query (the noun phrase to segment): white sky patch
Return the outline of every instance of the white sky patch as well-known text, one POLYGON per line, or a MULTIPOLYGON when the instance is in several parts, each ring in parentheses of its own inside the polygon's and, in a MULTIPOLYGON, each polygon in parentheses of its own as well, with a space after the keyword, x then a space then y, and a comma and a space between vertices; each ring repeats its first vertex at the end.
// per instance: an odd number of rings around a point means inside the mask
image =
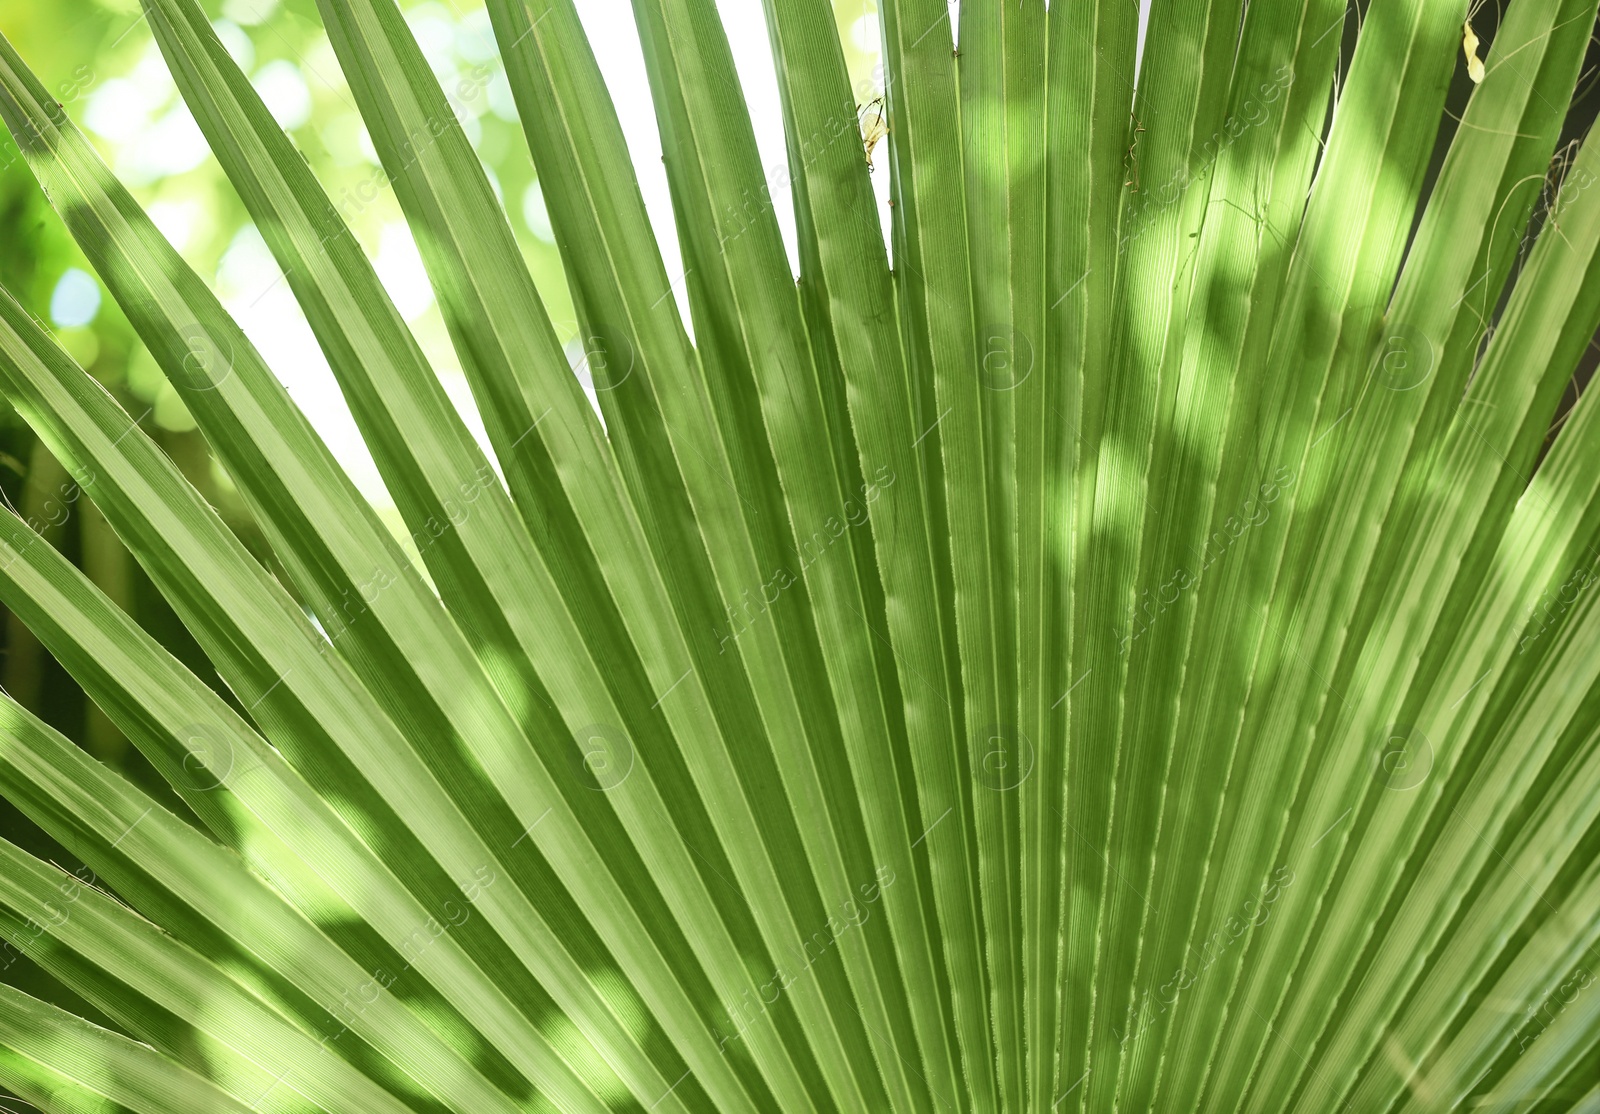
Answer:
POLYGON ((564 349, 567 358, 595 414, 604 422, 590 364, 590 347, 586 344, 583 336, 579 335, 567 342, 564 349))
POLYGON ((254 68, 255 58, 255 50, 253 40, 238 24, 226 19, 220 19, 213 22, 213 29, 235 63, 245 72, 249 72, 254 68))
POLYGON ((886 143, 880 142, 873 156, 874 169, 871 176, 871 183, 879 216, 880 226, 885 241, 888 262, 892 269, 894 263, 892 235, 893 223, 893 210, 891 206, 891 173, 889 169, 889 154, 886 143))
POLYGON ((205 216, 201 206, 193 200, 178 201, 158 201, 146 207, 147 214, 162 234, 180 254, 190 245, 205 216))
POLYGON ((125 143, 137 137, 149 124, 152 114, 161 107, 164 98, 155 96, 135 82, 126 78, 113 78, 104 82, 91 94, 84 118, 85 126, 97 135, 113 143, 125 143))
POLYGON ((474 63, 497 63, 500 56, 493 32, 492 21, 486 8, 478 8, 468 13, 461 19, 456 31, 455 50, 462 59, 474 63))
POLYGON ((343 166, 353 166, 364 162, 376 166, 379 161, 370 136, 359 115, 353 111, 338 114, 324 124, 320 134, 323 142, 336 164, 343 166))
POLYGON ((310 117, 312 108, 311 95, 297 65, 291 61, 282 59, 266 63, 252 78, 252 85, 279 126, 287 132, 303 126, 310 117))
MULTIPOLYGON (((678 246, 658 131, 644 63, 630 4, 625 0, 587 0, 577 6, 619 116, 672 289, 688 326, 687 286, 678 246)), ((762 7, 747 0, 717 0, 734 58, 737 75, 751 113, 761 160, 769 182, 786 182, 787 159, 778 88, 762 7)), ((798 273, 798 256, 791 197, 787 185, 772 190, 775 210, 793 272, 798 273)))
POLYGON ((1136 46, 1135 82, 1136 88, 1142 61, 1153 0, 1140 0, 1139 7, 1139 22, 1136 46))
POLYGON ((127 76, 142 88, 161 99, 159 103, 176 96, 176 86, 171 77, 164 58, 157 43, 152 39, 147 45, 139 60, 127 76))
POLYGON ((357 115, 358 125, 357 146, 363 157, 374 167, 381 167, 382 161, 369 130, 357 115))
POLYGON ((223 6, 223 13, 226 18, 245 26, 253 26, 266 22, 275 14, 279 6, 279 0, 226 0, 223 6))
POLYGON ((857 49, 869 53, 877 53, 880 49, 880 21, 876 12, 866 12, 851 25, 850 34, 853 42, 857 49))
POLYGON ((335 51, 325 33, 319 33, 303 51, 297 60, 303 63, 303 76, 307 82, 319 95, 330 95, 338 99, 353 110, 356 106, 346 83, 335 51))
POLYGON ((129 185, 144 185, 181 174, 200 166, 210 155, 209 145, 186 104, 180 103, 175 105, 131 142, 123 147, 117 160, 116 169, 118 176, 129 185))
POLYGON ((523 195, 521 211, 525 227, 538 239, 546 243, 554 243, 555 239, 546 203, 539 184, 537 180, 529 184, 523 195))
POLYGON ((281 281, 281 273, 267 245, 254 225, 246 225, 235 235, 219 261, 217 273, 217 283, 224 297, 237 298, 243 296, 251 297, 265 293, 267 288, 281 281))
POLYGON ((249 224, 236 235, 220 262, 215 285, 227 311, 232 315, 301 411, 305 414, 363 495, 377 507, 394 505, 368 451, 331 370, 289 286, 256 228, 249 224))
POLYGON ((492 449, 492 444, 473 395, 470 382, 457 365, 453 363, 447 368, 436 359, 432 361, 442 387, 474 438, 499 472, 498 462, 492 449))
POLYGON ((777 74, 768 36, 762 5, 744 0, 716 0, 729 40, 736 68, 754 129, 761 162, 793 275, 799 276, 798 244, 791 191, 788 184, 788 159, 777 74))
POLYGON ((676 283, 673 289, 687 328, 689 317, 686 284, 679 282, 683 269, 660 140, 645 64, 629 0, 586 0, 576 6, 619 118, 669 283, 676 283))
POLYGON ((408 225, 402 221, 385 225, 380 236, 379 249, 373 264, 380 280, 404 319, 409 323, 429 310, 434 304, 434 294, 424 263, 408 225))
MULTIPOLYGON (((893 244, 893 210, 889 203, 891 199, 891 174, 888 135, 884 134, 876 144, 869 164, 872 168, 870 182, 877 210, 880 228, 886 247, 886 256, 891 269, 894 265, 893 244)), ((870 60, 868 83, 881 83, 885 76, 882 54, 881 26, 877 12, 867 11, 851 26, 850 35, 856 48, 870 60)), ((881 88, 870 88, 858 83, 854 92, 859 102, 858 111, 862 113, 868 100, 885 94, 881 88)), ((952 4, 949 10, 951 21, 956 20, 956 5, 952 4)))
POLYGON ((508 123, 517 124, 520 120, 513 93, 507 77, 503 71, 498 71, 490 79, 485 90, 485 102, 490 112, 498 118, 508 123))
POLYGON ((449 8, 435 0, 430 1, 405 9, 405 19, 435 74, 448 74, 454 71, 457 34, 456 22, 449 8))

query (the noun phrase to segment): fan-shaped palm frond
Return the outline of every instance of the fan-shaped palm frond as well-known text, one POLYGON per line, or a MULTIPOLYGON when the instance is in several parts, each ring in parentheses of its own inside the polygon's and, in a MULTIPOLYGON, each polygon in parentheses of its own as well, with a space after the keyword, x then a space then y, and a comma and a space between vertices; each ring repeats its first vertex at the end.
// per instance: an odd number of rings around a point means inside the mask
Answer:
POLYGON ((827 0, 765 0, 786 126, 800 265, 794 280, 724 31, 711 0, 635 0, 686 271, 674 281, 660 259, 617 119, 571 0, 487 3, 579 313, 599 414, 569 367, 488 179, 393 0, 318 0, 326 30, 421 252, 493 449, 480 449, 317 179, 191 0, 143 0, 180 90, 303 307, 411 535, 404 547, 357 492, 253 346, 7 44, 0 46, 0 112, 49 197, 189 409, 267 537, 283 581, 257 561, 132 419, 10 296, 0 296, 0 387, 114 528, 205 650, 225 688, 210 689, 20 520, 0 544, 0 595, 176 791, 164 802, 91 758, 12 700, 0 702, 0 792, 86 865, 73 874, 0 841, 0 926, 7 967, 27 957, 72 993, 58 1005, 0 986, 0 1083, 44 1111, 947 1111, 1600 1109, 1600 604, 1600 419, 1586 398, 1546 437, 1600 312, 1600 154, 1550 166, 1596 17, 1596 0, 1513 0, 1478 64, 1460 0, 1375 0, 1359 28, 1340 0, 1155 0, 1141 62, 1137 7, 1123 0, 962 4, 956 42, 942 0, 882 0, 884 101, 857 105, 827 0), (1478 83, 1436 181, 1423 184, 1452 74, 1478 83), (893 195, 892 267, 870 185, 875 160, 893 195))

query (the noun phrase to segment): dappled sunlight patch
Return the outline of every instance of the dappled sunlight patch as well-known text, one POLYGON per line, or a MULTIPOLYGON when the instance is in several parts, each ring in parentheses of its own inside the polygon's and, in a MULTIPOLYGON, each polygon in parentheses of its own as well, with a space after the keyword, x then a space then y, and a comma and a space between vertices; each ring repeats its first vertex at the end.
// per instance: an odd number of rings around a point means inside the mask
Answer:
POLYGON ((657 1033, 657 1029, 644 1002, 623 974, 614 968, 590 970, 588 977, 612 1010, 623 1023, 633 1038, 642 1044, 657 1033))
MULTIPOLYGON (((1460 12, 1428 0, 1235 5, 848 0, 829 6, 688 0, 272 3, 153 0, 99 32, 107 61, 38 79, 0 42, 0 112, 99 279, 28 230, 42 197, 0 220, 18 295, 0 291, 0 388, 24 421, 0 544, 0 600, 11 614, 0 697, 8 796, 141 910, 0 840, 0 954, 31 955, 151 1046, 76 1037, 46 1055, 182 1057, 248 1111, 771 1111, 1323 1109, 1582 1097, 1561 1089, 1595 1051, 1571 954, 1600 944, 1591 851, 1600 790, 1600 421, 1571 377, 1600 319, 1600 145, 1558 155, 1597 0, 1460 12), (91 761, 27 709, 75 724, 87 693, 92 756, 113 755, 119 728, 170 784, 91 761), (37 696, 47 651, 74 680, 66 712, 37 696), (130 170, 148 218, 104 166, 130 170)), ((222 1104, 203 1086, 190 1102, 123 1104, 205 1114, 222 1104)))
POLYGON ((636 1100, 629 1088, 576 1026, 563 1015, 552 1015, 541 1023, 541 1030, 551 1045, 574 1069, 604 1102, 623 1103, 636 1100))

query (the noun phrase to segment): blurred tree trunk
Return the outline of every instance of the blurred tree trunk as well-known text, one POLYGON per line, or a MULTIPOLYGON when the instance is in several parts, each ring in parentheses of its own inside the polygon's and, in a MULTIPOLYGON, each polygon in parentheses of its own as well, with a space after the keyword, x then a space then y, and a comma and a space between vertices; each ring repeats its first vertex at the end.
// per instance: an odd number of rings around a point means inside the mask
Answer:
MULTIPOLYGON (((36 440, 31 451, 19 509, 24 520, 48 542, 61 548, 65 529, 65 515, 70 505, 63 502, 61 492, 64 486, 70 487, 71 481, 66 471, 41 442, 36 440)), ((37 638, 9 611, 7 617, 4 687, 19 704, 37 714, 42 714, 45 653, 37 638)))
MULTIPOLYGON (((82 568, 91 581, 124 611, 132 614, 132 578, 131 557, 100 510, 90 498, 79 499, 82 568)), ((101 761, 116 766, 121 766, 127 746, 127 740, 109 718, 86 696, 86 749, 101 761)))

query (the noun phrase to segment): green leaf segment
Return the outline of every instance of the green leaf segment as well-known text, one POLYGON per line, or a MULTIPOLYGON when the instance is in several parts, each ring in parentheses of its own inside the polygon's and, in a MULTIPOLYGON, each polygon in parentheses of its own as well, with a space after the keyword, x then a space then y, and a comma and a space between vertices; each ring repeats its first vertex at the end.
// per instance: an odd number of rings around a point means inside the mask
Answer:
POLYGON ((728 41, 712 0, 634 0, 684 265, 667 273, 575 0, 488 0, 488 11, 559 245, 600 407, 583 394, 478 157, 393 0, 317 0, 322 21, 421 255, 489 437, 478 446, 317 178, 191 0, 142 0, 176 84, 303 309, 403 519, 421 568, 354 488, 256 349, 3 39, 0 114, 54 206, 236 483, 288 583, 261 566, 148 436, 11 295, 0 291, 0 388, 168 599, 221 678, 209 688, 18 518, 0 528, 0 597, 175 790, 160 801, 0 696, 0 793, 84 864, 73 873, 0 841, 0 966, 37 965, 72 992, 74 1013, 0 983, 0 1085, 42 1111, 933 1112, 1600 1110, 1600 420, 1585 393, 1547 436, 1600 314, 1600 153, 1552 162, 1596 19, 1596 0, 1510 0, 1435 181, 1427 175, 1467 14, 1459 0, 1385 0, 1348 12, 1334 0, 1154 0, 1141 60, 1137 8, 1123 0, 971 2, 879 0, 886 132, 872 165, 831 6, 823 0, 763 0, 788 142, 784 174, 763 168, 728 41), (793 192, 800 275, 791 272, 771 191, 793 192), (871 174, 888 175, 891 234, 883 237, 871 174))

